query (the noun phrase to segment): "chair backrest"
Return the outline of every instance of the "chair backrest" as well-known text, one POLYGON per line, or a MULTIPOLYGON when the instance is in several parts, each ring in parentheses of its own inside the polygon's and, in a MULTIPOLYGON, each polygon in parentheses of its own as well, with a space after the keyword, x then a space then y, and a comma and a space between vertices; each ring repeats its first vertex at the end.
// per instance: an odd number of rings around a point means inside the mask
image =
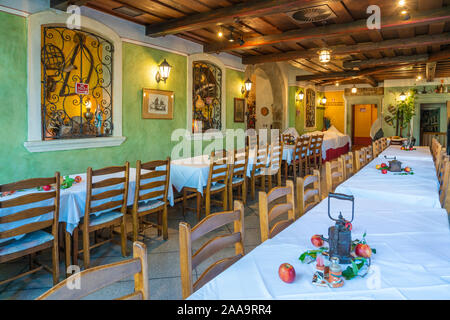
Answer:
POLYGON ((350 177, 355 173, 354 154, 353 152, 348 152, 348 153, 341 156, 342 158, 344 169, 344 175, 345 175, 344 179, 348 179, 350 177))
POLYGON ((372 143, 373 158, 377 157, 381 152, 381 149, 380 142, 381 141, 377 140, 372 143))
POLYGON ((258 147, 255 153, 255 159, 253 160, 252 175, 258 170, 265 170, 266 166, 267 166, 268 152, 269 147, 266 143, 266 145, 258 145, 258 147))
POLYGON ((326 177, 327 189, 327 193, 333 192, 334 188, 338 185, 344 181, 345 176, 344 171, 344 167, 343 163, 342 158, 336 158, 338 159, 332 161, 328 161, 325 163, 326 167, 326 177))
POLYGON ((232 151, 231 153, 233 158, 232 160, 232 164, 230 177, 231 181, 234 177, 245 178, 246 176, 248 162, 249 148, 247 147, 242 149, 232 151))
POLYGON ((8 184, 0 185, 0 194, 12 194, 5 199, 0 201, 0 231, 0 239, 6 239, 18 236, 51 227, 54 239, 57 239, 58 232, 59 214, 60 184, 60 173, 56 172, 54 177, 48 178, 35 178, 16 182, 8 184), (4 230, 3 224, 16 223, 28 219, 33 219, 38 222, 29 222, 18 227, 8 229, 4 230), (42 190, 42 187, 51 186, 51 190, 47 191, 42 190), (22 190, 26 191, 21 196, 19 192, 16 197, 14 193, 22 190))
POLYGON ((294 159, 296 160, 300 160, 298 159, 305 161, 308 155, 309 150, 310 146, 311 138, 310 136, 304 136, 297 138, 295 146, 294 155, 294 159))
POLYGON ((439 188, 439 193, 441 205, 443 206, 445 202, 446 192, 447 192, 449 175, 449 166, 450 168, 449 160, 449 156, 445 155, 443 159, 441 161, 440 167, 437 176, 438 176, 439 188))
POLYGON ((444 149, 442 148, 440 148, 436 157, 435 162, 436 173, 439 174, 440 169, 442 162, 446 155, 446 153, 444 149))
POLYGON ((295 140, 294 136, 292 134, 286 133, 288 134, 282 134, 282 140, 284 144, 288 144, 290 141, 295 140))
POLYGON ((385 137, 381 138, 380 139, 381 151, 384 151, 387 147, 387 138, 385 137))
POLYGON ((274 175, 272 174, 278 173, 281 167, 283 151, 283 143, 281 143, 275 142, 277 143, 272 143, 270 146, 269 167, 269 174, 274 175))
POLYGON ((322 134, 318 134, 316 135, 312 135, 311 137, 310 146, 309 151, 310 149, 310 155, 316 156, 317 158, 320 154, 320 157, 322 157, 322 147, 324 135, 322 134))
POLYGON ((258 144, 258 135, 254 131, 253 134, 249 134, 247 137, 247 145, 249 148, 251 150, 256 148, 258 144))
POLYGON ((355 153, 354 160, 355 162, 355 172, 358 172, 365 164, 365 149, 363 148, 359 150, 356 150, 355 153))
POLYGON ((260 217, 261 239, 262 243, 268 239, 273 237, 283 230, 288 226, 295 221, 296 217, 295 213, 294 192, 294 186, 292 180, 286 180, 286 187, 276 187, 272 189, 267 193, 263 191, 259 192, 259 213, 260 217), (287 219, 277 221, 271 228, 270 226, 271 222, 275 219, 287 213, 287 219), (285 196, 286 201, 282 203, 278 201, 272 207, 272 203, 285 196))
POLYGON ((137 210, 140 203, 155 200, 161 200, 166 203, 167 199, 170 176, 170 156, 165 160, 159 160, 142 163, 139 159, 136 163, 136 183, 133 208, 137 210))
POLYGON ((366 147, 365 150, 365 162, 366 164, 372 161, 374 157, 373 152, 373 148, 371 144, 370 146, 366 147))
POLYGON ((225 184, 228 180, 230 166, 229 165, 231 161, 230 156, 228 152, 224 150, 219 151, 213 151, 210 156, 210 167, 208 180, 207 185, 207 190, 210 190, 214 183, 223 181, 225 184))
POLYGON ((147 250, 146 245, 140 242, 133 242, 133 258, 101 266, 93 267, 72 275, 55 286, 37 298, 37 300, 79 300, 101 289, 132 276, 134 276, 134 291, 127 295, 117 298, 119 300, 149 300, 147 250), (79 289, 73 287, 78 283, 79 289))
POLYGON ((299 217, 301 216, 321 201, 321 187, 320 174, 319 170, 314 170, 312 175, 309 175, 303 178, 297 178, 297 202, 299 209, 299 217))
POLYGON ((190 225, 186 222, 180 222, 179 227, 180 263, 181 270, 182 298, 185 299, 208 282, 244 256, 244 208, 242 202, 238 201, 234 201, 234 210, 210 214, 191 229, 190 225), (192 272, 196 267, 216 253, 234 244, 235 248, 235 255, 219 260, 212 264, 200 275, 194 284, 193 280, 192 272), (192 242, 204 236, 210 232, 231 223, 234 225, 234 232, 231 234, 217 236, 207 242, 193 254, 192 242))
POLYGON ((127 202, 129 182, 129 162, 126 162, 124 166, 113 166, 95 170, 90 167, 87 169, 86 188, 86 203, 84 219, 84 224, 89 227, 89 215, 92 213, 96 213, 108 211, 115 209, 119 209, 125 216, 127 208, 127 202))

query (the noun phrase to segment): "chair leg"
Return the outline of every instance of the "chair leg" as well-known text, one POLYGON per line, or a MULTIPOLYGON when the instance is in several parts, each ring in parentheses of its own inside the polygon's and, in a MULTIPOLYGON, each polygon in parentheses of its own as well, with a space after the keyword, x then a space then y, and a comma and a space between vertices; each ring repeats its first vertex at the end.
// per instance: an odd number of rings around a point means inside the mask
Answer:
POLYGON ((84 264, 84 268, 87 269, 89 268, 90 262, 90 250, 89 231, 87 227, 88 226, 83 226, 82 234, 83 238, 83 250, 84 264))
POLYGON ((122 221, 120 228, 121 228, 121 246, 122 256, 125 257, 127 256, 127 242, 126 223, 126 217, 124 214, 122 221))
POLYGON ((185 209, 187 205, 187 192, 185 188, 183 188, 183 195, 182 208, 183 210, 182 211, 184 219, 186 217, 185 214, 185 209))
POLYGON ((252 177, 254 178, 251 178, 251 195, 253 200, 255 200, 255 189, 256 177, 252 177))
MULTIPOLYGON (((197 209, 196 207, 197 213, 197 220, 200 221, 201 212, 202 208, 202 196, 198 191, 197 193, 196 199, 197 201, 197 209)), ((206 196, 206 216, 209 215, 210 205, 210 198, 207 194, 206 196)))
MULTIPOLYGON (((162 226, 162 213, 161 211, 157 213, 158 226, 162 226)), ((161 229, 163 228, 158 228, 157 233, 158 237, 162 235, 162 231, 161 229)))
POLYGON ((136 213, 134 209, 132 212, 132 216, 133 234, 133 241, 137 241, 138 237, 139 221, 139 220, 137 216, 137 211, 136 213))
POLYGON ((272 177, 271 173, 269 173, 268 180, 268 189, 269 193, 272 188, 272 177))
POLYGON ((53 267, 52 265, 53 275, 53 285, 55 285, 60 282, 59 281, 59 247, 57 239, 54 242, 52 250, 52 261, 53 267))
POLYGON ((168 239, 168 215, 167 204, 164 208, 162 216, 162 231, 163 239, 166 240, 168 239))
POLYGON ((261 187, 264 192, 266 188, 265 187, 265 182, 266 178, 265 180, 265 175, 261 175, 261 187))
POLYGON ((67 274, 68 267, 71 265, 71 244, 70 233, 69 233, 66 231, 64 231, 65 239, 65 271, 66 277, 71 276, 67 274))
MULTIPOLYGON (((242 191, 242 201, 244 205, 246 204, 247 194, 247 180, 248 179, 244 178, 245 179, 243 184, 241 185, 242 191)), ((232 210, 233 206, 233 204, 231 201, 230 210, 232 210)))
POLYGON ((233 199, 233 187, 231 181, 230 184, 228 188, 228 207, 232 207, 233 199))
POLYGON ((78 247, 79 241, 79 229, 80 228, 76 227, 73 232, 72 242, 73 244, 72 257, 72 261, 74 265, 79 265, 78 262, 78 255, 79 251, 78 247))
POLYGON ((281 167, 278 171, 277 175, 278 181, 278 186, 280 187, 282 186, 281 171, 281 167))
POLYGON ((224 188, 224 191, 222 192, 223 210, 226 211, 228 210, 228 192, 227 188, 224 188))

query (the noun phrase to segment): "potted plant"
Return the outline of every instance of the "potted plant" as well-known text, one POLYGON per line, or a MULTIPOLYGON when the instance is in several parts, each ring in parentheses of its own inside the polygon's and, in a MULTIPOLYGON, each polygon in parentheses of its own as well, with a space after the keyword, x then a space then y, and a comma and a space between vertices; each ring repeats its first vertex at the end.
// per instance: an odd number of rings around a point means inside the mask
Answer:
POLYGON ((412 118, 415 114, 415 101, 417 90, 411 89, 413 90, 409 90, 408 94, 401 94, 405 96, 405 99, 399 99, 396 106, 389 106, 388 109, 389 114, 385 117, 386 123, 396 128, 396 136, 403 137, 403 129, 407 128, 412 118))

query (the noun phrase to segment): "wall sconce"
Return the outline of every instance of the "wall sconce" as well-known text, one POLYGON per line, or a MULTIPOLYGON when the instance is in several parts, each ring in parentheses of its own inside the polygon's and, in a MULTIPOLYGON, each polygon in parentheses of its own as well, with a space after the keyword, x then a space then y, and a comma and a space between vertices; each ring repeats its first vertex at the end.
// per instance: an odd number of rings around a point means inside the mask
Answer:
POLYGON ((326 96, 323 96, 321 100, 321 104, 324 105, 326 104, 327 100, 326 96))
POLYGON ((85 119, 89 122, 93 119, 93 113, 91 112, 92 104, 90 97, 87 97, 87 98, 85 102, 86 112, 84 114, 85 119))
POLYGON ((251 90, 252 86, 252 81, 248 78, 245 82, 241 89, 241 93, 244 94, 244 93, 248 94, 251 90))
POLYGON ((402 101, 402 102, 406 100, 406 94, 403 92, 402 92, 399 97, 400 101, 402 101))
POLYGON ((301 101, 299 102, 303 101, 304 97, 304 95, 303 91, 301 91, 297 93, 296 96, 296 100, 297 102, 301 101))
POLYGON ((158 84, 161 80, 165 83, 168 78, 169 77, 172 66, 164 59, 164 61, 158 66, 159 70, 156 75, 156 80, 158 84))
POLYGON ((352 93, 355 94, 357 93, 357 89, 355 85, 354 85, 351 90, 352 93))

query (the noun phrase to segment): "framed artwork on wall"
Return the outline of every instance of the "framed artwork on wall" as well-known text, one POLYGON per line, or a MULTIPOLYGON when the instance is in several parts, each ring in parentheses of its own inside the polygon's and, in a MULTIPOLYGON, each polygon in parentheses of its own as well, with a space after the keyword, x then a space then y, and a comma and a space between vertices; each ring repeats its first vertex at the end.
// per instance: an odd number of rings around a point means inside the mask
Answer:
POLYGON ((306 92, 305 114, 305 129, 311 129, 316 127, 316 104, 315 91, 312 89, 307 89, 306 92))
POLYGON ((174 95, 173 91, 168 91, 152 89, 144 88, 143 93, 142 118, 147 119, 173 119, 173 105, 174 95))
POLYGON ((234 98, 234 122, 241 123, 243 123, 245 120, 245 99, 241 98, 234 98))

